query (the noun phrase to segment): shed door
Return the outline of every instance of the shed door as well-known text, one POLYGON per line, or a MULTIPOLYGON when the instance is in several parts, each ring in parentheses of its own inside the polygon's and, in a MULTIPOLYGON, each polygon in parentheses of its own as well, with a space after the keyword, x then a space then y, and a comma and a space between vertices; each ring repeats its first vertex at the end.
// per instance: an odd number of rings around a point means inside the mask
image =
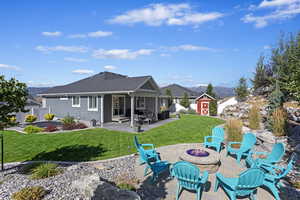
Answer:
POLYGON ((201 102, 201 115, 204 115, 208 116, 209 114, 209 103, 207 102, 201 102))

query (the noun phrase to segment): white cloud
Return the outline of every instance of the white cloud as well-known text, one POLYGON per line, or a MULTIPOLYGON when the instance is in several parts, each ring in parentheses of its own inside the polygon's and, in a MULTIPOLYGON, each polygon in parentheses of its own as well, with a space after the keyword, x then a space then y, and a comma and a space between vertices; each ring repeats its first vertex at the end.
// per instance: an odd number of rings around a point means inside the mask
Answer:
POLYGON ((78 58, 69 57, 65 57, 64 59, 65 61, 76 62, 87 62, 87 60, 86 59, 78 58))
POLYGON ((77 70, 73 70, 72 73, 77 74, 91 74, 95 72, 93 70, 83 69, 75 69, 77 70))
POLYGON ((31 87, 50 87, 56 85, 54 82, 38 82, 30 80, 31 81, 27 81, 27 85, 31 87))
POLYGON ((186 44, 177 46, 169 47, 170 50, 177 51, 181 50, 186 51, 214 51, 215 49, 210 48, 202 46, 193 45, 189 44, 186 44))
POLYGON ((195 85, 197 86, 195 87, 207 87, 209 85, 205 83, 200 83, 195 85))
POLYGON ((18 67, 13 65, 1 64, 0 63, 0 68, 5 69, 18 71, 21 69, 18 67))
POLYGON ((253 13, 250 13, 244 16, 241 20, 245 23, 254 23, 255 27, 257 28, 261 28, 267 26, 270 22, 274 22, 281 21, 292 18, 300 14, 300 0, 274 0, 266 1, 268 0, 264 0, 255 8, 259 9, 268 8, 276 9, 271 12, 265 15, 259 16, 254 15, 253 13))
POLYGON ((79 46, 62 46, 64 45, 54 46, 52 47, 39 45, 39 46, 36 47, 36 50, 43 52, 59 51, 70 52, 74 52, 83 53, 88 51, 87 47, 79 46))
POLYGON ((118 67, 111 65, 107 65, 103 67, 105 68, 103 69, 110 70, 114 70, 118 67))
POLYGON ((100 31, 85 33, 87 34, 74 34, 67 36, 70 38, 88 38, 86 37, 94 38, 105 37, 110 36, 114 33, 106 31, 105 31, 98 30, 100 31))
POLYGON ((97 50, 95 50, 92 56, 96 58, 105 59, 103 58, 121 59, 134 59, 138 57, 139 56, 152 54, 153 50, 151 49, 139 49, 141 50, 134 51, 127 49, 113 49, 109 50, 99 49, 97 50))
POLYGON ((62 35, 62 33, 58 31, 54 32, 42 32, 42 35, 52 37, 58 37, 62 35))
POLYGON ((144 8, 139 9, 131 10, 121 15, 115 17, 109 20, 110 23, 125 24, 145 23, 146 25, 153 26, 158 26, 166 24, 167 25, 197 25, 201 24, 205 22, 212 21, 220 18, 224 16, 224 13, 214 12, 203 13, 195 12, 189 4, 185 3, 180 4, 151 4, 144 8))
POLYGON ((263 49, 267 50, 272 48, 270 47, 272 46, 266 45, 262 47, 264 48, 263 49))

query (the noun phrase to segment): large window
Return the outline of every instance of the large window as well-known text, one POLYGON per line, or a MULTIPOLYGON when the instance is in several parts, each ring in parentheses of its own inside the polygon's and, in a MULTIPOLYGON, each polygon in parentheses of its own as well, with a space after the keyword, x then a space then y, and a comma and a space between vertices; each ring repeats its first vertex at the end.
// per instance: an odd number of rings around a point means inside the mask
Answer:
POLYGON ((145 97, 136 97, 136 109, 142 110, 145 109, 145 97))
POLYGON ((73 96, 72 99, 72 107, 80 107, 80 97, 78 96, 73 96))
POLYGON ((97 96, 89 96, 88 99, 88 110, 91 111, 98 111, 98 100, 97 96))

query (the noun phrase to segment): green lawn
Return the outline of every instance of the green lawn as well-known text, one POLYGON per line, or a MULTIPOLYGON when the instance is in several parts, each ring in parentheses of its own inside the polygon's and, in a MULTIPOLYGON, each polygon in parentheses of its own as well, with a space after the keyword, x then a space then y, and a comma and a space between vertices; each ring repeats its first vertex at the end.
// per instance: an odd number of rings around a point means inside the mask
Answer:
MULTIPOLYGON (((135 150, 133 143, 133 136, 136 135, 131 133, 105 130, 105 129, 96 128, 94 129, 54 134, 32 134, 26 135, 11 131, 4 131, 4 137, 5 139, 4 144, 5 162, 9 162, 35 160, 77 161, 85 161, 106 159, 116 157, 133 153, 135 150)), ((212 127, 222 123, 222 120, 212 118, 193 115, 185 115, 180 119, 137 135, 141 143, 153 143, 156 147, 161 146, 180 143, 197 142, 203 142, 203 137, 210 134, 212 127)))

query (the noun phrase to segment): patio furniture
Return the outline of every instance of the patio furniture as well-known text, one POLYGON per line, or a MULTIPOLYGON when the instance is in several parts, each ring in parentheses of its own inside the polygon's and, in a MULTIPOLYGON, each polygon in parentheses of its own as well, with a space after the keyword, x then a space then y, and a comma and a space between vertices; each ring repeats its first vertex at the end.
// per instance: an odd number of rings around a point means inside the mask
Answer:
POLYGON ((237 157, 237 164, 238 162, 239 164, 242 157, 243 156, 249 157, 248 156, 253 146, 255 145, 256 141, 256 137, 254 134, 250 133, 245 133, 243 137, 242 142, 229 142, 227 148, 227 156, 230 154, 235 154, 237 157), (240 148, 233 148, 231 145, 234 144, 240 144, 240 148))
POLYGON ((155 114, 151 112, 147 111, 145 111, 145 113, 143 117, 143 122, 149 123, 147 124, 149 125, 156 120, 155 118, 155 114))
POLYGON ((216 176, 216 180, 214 192, 215 191, 216 193, 220 185, 230 198, 232 200, 236 200, 236 198, 240 196, 242 197, 250 195, 250 200, 254 200, 257 192, 257 188, 261 186, 263 183, 265 175, 264 171, 260 169, 256 168, 251 168, 241 173, 238 178, 230 178, 224 177, 221 173, 217 173, 216 176))
POLYGON ((144 164, 146 162, 146 158, 149 159, 154 160, 158 160, 160 159, 158 154, 155 149, 153 144, 140 144, 138 141, 137 136, 134 136, 134 143, 136 148, 140 155, 140 164, 144 164), (145 155, 144 158, 141 153, 143 151, 145 155), (150 149, 144 149, 144 147, 150 147, 150 149))
POLYGON ((140 154, 143 160, 145 160, 146 165, 147 165, 144 171, 144 176, 148 175, 147 174, 148 169, 151 169, 152 173, 151 181, 153 182, 157 180, 158 176, 165 171, 169 169, 170 163, 169 163, 166 161, 162 161, 159 159, 153 160, 149 158, 144 150, 142 150, 141 149, 140 154))
POLYGON ((208 171, 208 173, 214 173, 219 169, 220 163, 220 154, 213 150, 199 146, 199 144, 194 144, 196 145, 190 145, 189 148, 191 149, 186 149, 180 156, 180 160, 186 161, 194 164, 202 171, 208 171), (206 156, 201 156, 191 155, 190 156, 189 151, 193 149, 196 150, 201 150, 208 153, 208 155, 206 156))
POLYGON ((282 155, 283 156, 285 151, 284 144, 282 143, 276 143, 278 144, 274 144, 271 152, 270 153, 266 152, 261 152, 251 151, 246 159, 246 161, 247 165, 251 167, 255 166, 259 167, 261 165, 265 163, 268 164, 274 164, 278 162, 282 159, 282 155), (262 155, 267 156, 264 158, 259 158, 255 159, 254 160, 253 155, 262 155))
POLYGON ((204 144, 204 146, 207 147, 212 147, 216 148, 217 151, 220 152, 222 145, 223 140, 224 142, 224 129, 220 127, 214 127, 212 131, 212 135, 210 136, 205 136, 204 141, 205 139, 204 144), (210 138, 210 142, 209 140, 210 138))
POLYGON ((172 177, 176 177, 178 181, 177 185, 177 189, 176 200, 178 200, 182 190, 184 189, 196 191, 197 193, 197 200, 201 200, 201 196, 204 186, 208 179, 208 173, 209 172, 205 171, 201 174, 199 168, 196 166, 188 162, 184 161, 179 161, 174 164, 170 170, 170 173, 172 177))
POLYGON ((263 186, 267 187, 272 193, 276 200, 280 200, 279 192, 282 185, 280 181, 283 178, 291 171, 295 163, 295 159, 296 155, 294 152, 290 158, 290 159, 286 167, 284 168, 279 166, 268 164, 263 164, 262 163, 261 168, 266 169, 270 172, 265 174, 265 178, 263 182, 263 186), (264 167, 268 166, 267 167, 267 168, 264 167))

